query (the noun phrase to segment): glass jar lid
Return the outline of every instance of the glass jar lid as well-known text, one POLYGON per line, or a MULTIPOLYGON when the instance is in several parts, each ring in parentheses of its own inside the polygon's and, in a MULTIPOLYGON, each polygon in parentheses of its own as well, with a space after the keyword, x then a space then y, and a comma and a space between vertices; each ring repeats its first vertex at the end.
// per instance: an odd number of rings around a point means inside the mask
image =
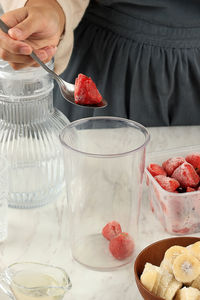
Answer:
MULTIPOLYGON (((15 102, 20 97, 24 98, 29 97, 28 98, 32 97, 41 96, 50 92, 53 88, 53 80, 51 76, 41 67, 32 67, 26 68, 19 70, 15 70, 10 66, 8 62, 0 60, 0 98, 4 98, 7 97, 15 102)), ((53 60, 46 65, 51 69, 53 69, 53 60)))

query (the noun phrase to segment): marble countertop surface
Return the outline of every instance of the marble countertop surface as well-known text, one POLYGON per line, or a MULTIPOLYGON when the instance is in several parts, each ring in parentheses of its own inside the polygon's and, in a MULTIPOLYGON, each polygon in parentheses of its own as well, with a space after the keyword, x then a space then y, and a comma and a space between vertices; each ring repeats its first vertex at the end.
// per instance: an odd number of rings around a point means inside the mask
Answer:
MULTIPOLYGON (((68 239, 68 221, 65 195, 63 192, 63 196, 55 202, 41 208, 26 210, 15 209, 9 208, 8 213, 9 220, 8 227, 8 237, 6 241, 0 244, 0 270, 13 263, 21 261, 36 261, 44 263, 48 263, 63 267, 68 273, 71 279, 73 287, 65 296, 63 300, 103 300, 140 300, 142 299, 137 289, 134 279, 133 264, 125 268, 112 272, 100 272, 88 270, 77 263, 72 259, 69 248, 68 239)), ((147 148, 147 152, 157 151, 200 144, 200 126, 192 126, 188 127, 169 127, 149 128, 151 136, 151 140, 147 148)), ((147 197, 146 188, 144 187, 139 227, 139 240, 141 249, 155 241, 170 236, 163 229, 160 224, 155 218, 150 209, 147 197)), ((10 299, 0 291, 0 300, 10 299)), ((195 235, 200 236, 200 233, 195 235)))

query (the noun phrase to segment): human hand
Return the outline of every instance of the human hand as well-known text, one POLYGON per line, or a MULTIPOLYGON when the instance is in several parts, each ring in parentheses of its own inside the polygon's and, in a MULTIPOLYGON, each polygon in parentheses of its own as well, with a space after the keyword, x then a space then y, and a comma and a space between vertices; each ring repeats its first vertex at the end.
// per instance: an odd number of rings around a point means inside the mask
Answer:
POLYGON ((39 58, 45 63, 52 59, 55 53, 62 33, 64 28, 65 21, 65 17, 61 7, 59 5, 56 0, 29 0, 25 7, 6 13, 0 18, 11 28, 7 34, 0 30, 0 58, 9 62, 10 65, 16 70, 30 66, 38 66, 38 64, 29 56, 33 50, 39 58))

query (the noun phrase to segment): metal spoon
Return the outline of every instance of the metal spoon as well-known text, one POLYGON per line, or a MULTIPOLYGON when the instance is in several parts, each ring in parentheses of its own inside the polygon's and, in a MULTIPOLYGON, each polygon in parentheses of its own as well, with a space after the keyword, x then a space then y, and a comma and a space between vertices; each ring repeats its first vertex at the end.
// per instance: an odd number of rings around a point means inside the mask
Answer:
MULTIPOLYGON (((76 103, 75 102, 74 95, 75 85, 67 82, 65 81, 53 71, 46 66, 36 55, 33 51, 30 55, 33 59, 45 69, 56 81, 60 89, 60 91, 63 97, 69 102, 75 105, 84 107, 89 108, 103 108, 107 106, 107 102, 104 98, 99 104, 89 105, 84 105, 76 103)), ((10 29, 0 18, 0 28, 1 28, 3 32, 8 33, 9 28, 10 29)))

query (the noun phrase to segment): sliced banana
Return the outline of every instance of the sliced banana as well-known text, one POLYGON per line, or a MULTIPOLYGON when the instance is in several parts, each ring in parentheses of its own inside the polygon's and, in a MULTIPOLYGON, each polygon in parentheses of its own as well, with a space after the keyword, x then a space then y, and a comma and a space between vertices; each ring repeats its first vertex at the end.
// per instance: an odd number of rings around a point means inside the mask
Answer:
POLYGON ((143 285, 151 292, 153 291, 153 289, 157 283, 159 279, 159 270, 158 272, 159 267, 157 267, 149 263, 147 263, 146 262, 145 267, 141 276, 140 279, 143 285))
POLYGON ((190 249, 193 244, 191 244, 185 247, 189 250, 190 250, 190 249))
POLYGON ((191 287, 196 288, 200 290, 200 275, 192 282, 191 287))
POLYGON ((199 261, 200 259, 200 241, 197 242, 189 246, 188 249, 189 253, 196 257, 199 261))
POLYGON ((200 300, 200 241, 185 247, 175 245, 171 247, 166 251, 163 259, 159 267, 151 264, 152 263, 146 263, 142 274, 140 279, 142 283, 149 291, 162 298, 166 300, 200 300))
POLYGON ((159 269, 156 269, 157 273, 157 278, 153 287, 152 291, 156 296, 157 294, 157 293, 160 283, 162 274, 161 269, 157 267, 159 269))
POLYGON ((145 265, 145 267, 143 271, 144 274, 146 271, 153 270, 158 268, 160 268, 152 264, 147 262, 145 265))
POLYGON ((174 297, 179 289, 182 287, 182 283, 177 281, 176 279, 173 279, 168 286, 166 290, 163 298, 167 300, 171 300, 175 298, 174 297))
POLYGON ((164 297, 166 293, 166 299, 168 300, 172 300, 177 290, 181 288, 182 284, 174 279, 174 276, 165 270, 164 270, 157 266, 153 265, 149 263, 146 263, 142 274, 140 279, 142 283, 147 289, 153 293, 158 296, 163 297, 164 297))
POLYGON ((176 246, 173 246, 167 249, 165 253, 164 258, 173 262, 173 261, 177 256, 181 254, 188 253, 188 251, 186 247, 180 246, 174 245, 176 246))
POLYGON ((188 253, 188 249, 184 247, 175 245, 175 246, 170 247, 165 253, 164 257, 160 265, 160 267, 166 270, 170 273, 173 273, 172 267, 173 263, 177 256, 178 256, 185 253, 186 254, 188 253))
POLYGON ((190 287, 183 287, 182 289, 178 290, 178 291, 175 298, 173 299, 176 300, 200 300, 200 291, 197 289, 190 287))
POLYGON ((170 273, 173 274, 172 267, 172 266, 169 261, 168 261, 165 259, 163 259, 160 265, 161 269, 165 270, 170 273))
POLYGON ((175 277, 176 280, 180 282, 185 283, 191 282, 197 278, 200 273, 200 263, 198 259, 193 256, 189 254, 182 254, 178 256, 177 256, 174 261, 172 267, 173 273, 175 277))
POLYGON ((160 269, 162 270, 161 273, 161 277, 159 285, 157 291, 156 295, 160 297, 163 297, 164 296, 167 289, 171 281, 173 280, 174 276, 165 270, 160 269))

